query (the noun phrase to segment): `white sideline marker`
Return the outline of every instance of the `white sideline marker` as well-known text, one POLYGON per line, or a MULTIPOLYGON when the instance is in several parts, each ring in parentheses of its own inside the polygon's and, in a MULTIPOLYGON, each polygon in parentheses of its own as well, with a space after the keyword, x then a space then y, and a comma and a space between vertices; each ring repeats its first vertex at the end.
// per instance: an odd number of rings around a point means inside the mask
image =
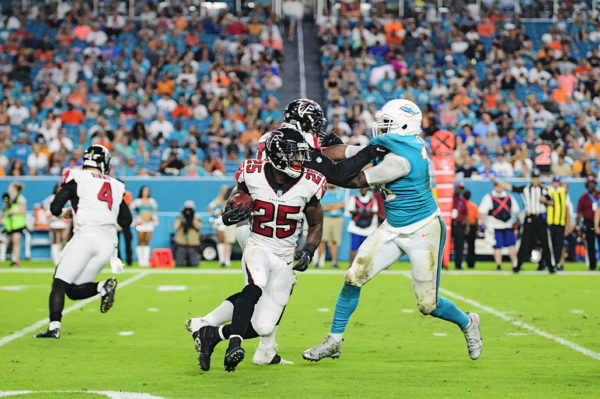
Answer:
POLYGON ((576 314, 582 314, 586 313, 582 310, 574 309, 570 311, 571 313, 576 314))
MULTIPOLYGON (((0 347, 29 333, 37 330, 49 323, 49 318, 45 318, 35 323, 12 334, 4 337, 0 339, 0 347)), ((91 302, 96 300, 97 295, 78 302, 75 304, 65 309, 62 314, 65 315, 70 313, 81 308, 91 302)), ((117 289, 122 288, 146 276, 151 273, 145 272, 136 275, 123 282, 118 284, 117 289)))
POLYGON ((317 311, 320 312, 329 312, 330 309, 328 308, 318 308, 317 311))
POLYGON ((443 337, 447 336, 447 333, 439 332, 434 332, 433 335, 437 337, 443 337))
POLYGON ((549 333, 507 315, 488 306, 482 304, 476 301, 461 296, 445 289, 440 288, 439 291, 444 294, 453 298, 469 304, 475 307, 492 314, 516 326, 530 331, 545 338, 552 340, 571 349, 581 353, 596 360, 600 360, 600 353, 594 352, 573 342, 549 333))
POLYGON ((147 311, 150 312, 157 312, 160 310, 156 308, 148 308, 147 311))
POLYGON ((131 336, 135 333, 132 331, 123 331, 118 333, 119 336, 131 336))
POLYGON ((405 313, 413 313, 416 311, 413 309, 402 309, 402 312, 405 313))

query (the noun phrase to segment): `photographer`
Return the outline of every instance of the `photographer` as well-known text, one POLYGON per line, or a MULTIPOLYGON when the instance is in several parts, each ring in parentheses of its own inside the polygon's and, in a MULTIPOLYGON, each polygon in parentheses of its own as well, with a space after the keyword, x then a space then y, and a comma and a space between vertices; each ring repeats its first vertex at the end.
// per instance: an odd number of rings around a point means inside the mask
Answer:
POLYGON ((176 231, 175 236, 176 251, 175 258, 177 267, 184 267, 187 259, 189 267, 197 267, 199 264, 199 257, 200 235, 201 222, 199 218, 195 213, 195 203, 188 199, 185 203, 181 213, 174 222, 173 227, 176 231))
MULTIPOLYGON (((20 243, 22 232, 25 228, 26 206, 26 198, 20 193, 24 190, 24 185, 18 182, 13 182, 9 185, 7 194, 3 194, 4 205, 2 209, 2 217, 5 231, 10 240, 8 244, 12 244, 12 258, 11 267, 20 267, 20 243)), ((7 249, 4 246, 3 252, 7 249)))

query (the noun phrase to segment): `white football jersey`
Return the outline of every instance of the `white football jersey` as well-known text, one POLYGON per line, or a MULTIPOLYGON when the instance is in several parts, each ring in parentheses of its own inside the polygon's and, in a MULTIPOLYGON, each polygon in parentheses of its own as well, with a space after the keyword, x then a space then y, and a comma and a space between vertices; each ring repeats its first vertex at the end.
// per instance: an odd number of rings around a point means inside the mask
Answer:
POLYGON ((121 182, 109 176, 83 169, 69 169, 63 175, 62 185, 74 181, 77 187, 77 203, 73 205, 73 200, 71 200, 71 204, 75 211, 73 221, 76 230, 82 230, 102 227, 116 230, 119 209, 125 192, 125 185, 121 182))
POLYGON ((303 222, 305 205, 314 197, 320 201, 326 191, 327 183, 326 179, 322 174, 311 169, 305 169, 297 182, 286 191, 273 189, 265 173, 265 166, 269 163, 264 160, 246 160, 241 164, 236 173, 236 182, 245 184, 254 202, 254 207, 249 220, 251 232, 246 244, 246 248, 252 245, 262 246, 278 256, 284 257, 293 254, 303 222))
MULTIPOLYGON (((270 138, 272 132, 268 132, 263 134, 257 143, 257 148, 256 159, 266 159, 266 155, 265 148, 267 140, 270 138)), ((310 133, 301 132, 305 140, 311 149, 321 150, 320 144, 319 146, 318 141, 316 136, 310 133)))

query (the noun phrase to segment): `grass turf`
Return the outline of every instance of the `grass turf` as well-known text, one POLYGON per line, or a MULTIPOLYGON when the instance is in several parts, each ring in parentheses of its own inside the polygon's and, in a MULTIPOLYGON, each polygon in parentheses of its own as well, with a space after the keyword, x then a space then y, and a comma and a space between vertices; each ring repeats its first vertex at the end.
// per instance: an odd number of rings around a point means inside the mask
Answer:
MULTIPOLYGON (((192 340, 183 325, 187 318, 205 313, 242 287, 242 274, 185 274, 185 269, 171 272, 147 275, 118 290, 114 308, 106 314, 100 314, 98 299, 64 316, 61 340, 34 340, 31 332, 0 347, 0 390, 67 391, 103 390, 147 393, 167 398, 268 397, 364 397, 368 398, 427 397, 591 397, 597 394, 600 361, 510 323, 460 300, 454 300, 460 308, 477 312, 481 315, 484 346, 482 357, 476 361, 469 360, 463 335, 457 327, 441 320, 420 315, 415 306, 409 278, 402 274, 383 274, 371 281, 362 291, 360 305, 350 321, 340 359, 309 363, 301 358, 301 351, 322 341, 329 329, 338 292, 342 285, 342 271, 336 274, 305 274, 300 276, 278 332, 280 355, 296 364, 283 366, 256 366, 250 361, 258 340, 245 341, 247 357, 233 374, 223 371, 224 343, 218 345, 213 356, 211 372, 201 372, 192 340)), ((597 333, 600 329, 600 312, 595 301, 600 290, 600 272, 590 272, 583 275, 474 275, 465 273, 445 274, 440 287, 597 353, 600 349, 597 333)), ((47 316, 47 304, 52 272, 24 273, 31 267, 51 267, 48 263, 25 263, 22 271, 0 273, 0 339, 33 324, 47 316)), ((39 393, 17 397, 28 398, 94 398, 103 396, 75 393, 39 393)), ((121 284, 137 274, 125 273, 118 278, 121 284)), ((492 263, 478 265, 478 270, 494 270, 492 263)), ((572 264, 566 270, 584 270, 584 265, 572 264)), ((213 263, 205 262, 201 270, 218 267, 213 263)), ((407 264, 396 264, 393 269, 408 269, 407 264)), ((67 299, 66 309, 75 303, 67 299)))

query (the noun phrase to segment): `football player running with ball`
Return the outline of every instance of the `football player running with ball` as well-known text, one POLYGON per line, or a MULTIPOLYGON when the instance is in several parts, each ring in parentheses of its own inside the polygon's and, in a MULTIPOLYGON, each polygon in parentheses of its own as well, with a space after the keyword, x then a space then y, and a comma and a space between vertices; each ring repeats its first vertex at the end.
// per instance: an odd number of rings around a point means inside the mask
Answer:
POLYGON ((300 132, 289 128, 281 128, 273 131, 265 146, 266 160, 247 160, 241 164, 236 174, 237 193, 249 194, 253 202, 252 209, 241 202, 228 201, 223 213, 223 222, 227 225, 233 225, 250 217, 250 233, 243 251, 242 264, 245 280, 245 288, 236 296, 233 306, 232 323, 221 327, 206 325, 193 334, 199 346, 199 362, 202 370, 209 370, 211 357, 214 348, 221 340, 229 339, 229 345, 224 359, 225 371, 234 371, 246 354, 241 346, 242 340, 270 334, 275 327, 289 298, 294 281, 293 270, 306 271, 321 238, 323 217, 320 200, 325 193, 327 182, 324 176, 315 171, 304 168, 303 163, 307 156, 308 146, 300 132), (308 226, 307 245, 297 254, 298 262, 293 266, 295 247, 304 216, 308 226))
POLYGON ((465 336, 470 357, 473 361, 479 357, 482 349, 479 316, 474 313, 465 313, 449 300, 438 295, 439 284, 446 230, 439 208, 432 194, 430 165, 424 141, 420 138, 422 114, 417 105, 407 100, 398 99, 387 102, 377 114, 373 129, 374 143, 385 147, 391 151, 375 166, 360 173, 361 186, 378 185, 384 197, 384 208, 387 219, 361 245, 351 266, 345 274, 345 282, 337 300, 331 331, 324 342, 303 352, 305 360, 318 361, 326 357, 337 358, 341 355, 342 336, 352 314, 358 305, 361 287, 381 271, 387 268, 406 254, 410 260, 413 291, 417 305, 422 314, 429 315, 449 321, 460 327, 465 336))
POLYGON ((101 294, 101 313, 107 312, 113 305, 117 281, 113 278, 99 282, 92 282, 108 262, 118 262, 115 253, 117 242, 117 224, 125 228, 132 223, 132 215, 128 206, 123 199, 125 188, 123 183, 107 175, 110 163, 110 152, 102 145, 92 145, 83 154, 83 169, 69 169, 64 174, 60 189, 54 198, 50 206, 51 213, 58 218, 62 214, 64 206, 69 200, 73 209, 74 234, 61 253, 54 276, 49 300, 50 316, 50 324, 47 330, 36 335, 35 338, 59 338, 65 293, 71 300, 80 300, 101 294))
MULTIPOLYGON (((358 187, 357 175, 373 159, 387 152, 386 148, 376 145, 371 145, 364 147, 350 146, 347 151, 353 151, 353 156, 349 156, 337 163, 326 156, 322 153, 322 148, 342 144, 341 139, 334 134, 326 132, 327 120, 320 105, 313 100, 302 98, 291 101, 285 108, 284 119, 281 128, 293 128, 301 133, 308 145, 308 156, 304 161, 305 167, 319 172, 324 175, 328 182, 341 187, 358 187)), ((200 345, 197 338, 199 329, 206 325, 217 326, 231 320, 234 304, 240 294, 237 293, 229 297, 213 310, 204 316, 186 320, 186 328, 195 338, 195 344, 197 351, 200 345)), ((278 327, 277 324, 270 334, 260 337, 260 341, 252 360, 256 364, 264 365, 277 364, 289 364, 293 363, 284 359, 277 353, 277 346, 275 338, 278 327)), ((239 245, 243 249, 250 233, 250 227, 246 220, 237 225, 236 234, 239 245)), ((267 132, 260 139, 257 146, 256 159, 266 159, 266 145, 273 132, 267 132)), ((261 301, 267 300, 264 294, 261 301)))

